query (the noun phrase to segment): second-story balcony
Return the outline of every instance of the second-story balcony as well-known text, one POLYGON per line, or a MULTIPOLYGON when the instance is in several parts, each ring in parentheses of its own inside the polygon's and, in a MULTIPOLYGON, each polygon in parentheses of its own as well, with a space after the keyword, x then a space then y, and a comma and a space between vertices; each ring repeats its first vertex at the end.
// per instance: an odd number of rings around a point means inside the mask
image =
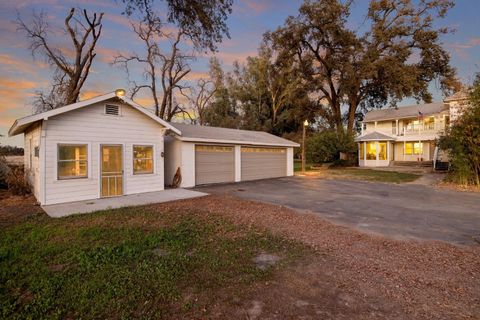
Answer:
POLYGON ((403 127, 403 130, 401 130, 399 135, 408 135, 431 134, 441 134, 444 132, 445 128, 445 122, 441 121, 442 122, 432 122, 428 123, 416 122, 409 123, 409 124, 403 127))

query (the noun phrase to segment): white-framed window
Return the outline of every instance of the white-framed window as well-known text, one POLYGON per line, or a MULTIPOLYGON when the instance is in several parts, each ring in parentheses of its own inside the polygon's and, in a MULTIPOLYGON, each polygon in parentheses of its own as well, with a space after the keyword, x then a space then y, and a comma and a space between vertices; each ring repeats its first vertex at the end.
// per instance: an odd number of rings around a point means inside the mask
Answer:
POLYGON ((150 174, 154 172, 153 167, 154 169, 154 154, 153 145, 133 145, 133 174, 150 174))
POLYGON ((58 144, 57 153, 57 176, 58 180, 85 178, 89 177, 88 176, 88 148, 86 144, 58 144))

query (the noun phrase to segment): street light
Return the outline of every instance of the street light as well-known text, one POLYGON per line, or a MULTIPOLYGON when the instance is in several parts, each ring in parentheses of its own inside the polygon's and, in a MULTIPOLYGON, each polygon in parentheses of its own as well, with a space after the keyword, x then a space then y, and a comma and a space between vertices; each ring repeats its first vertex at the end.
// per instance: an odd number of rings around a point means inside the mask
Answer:
POLYGON ((305 174, 305 145, 306 127, 309 125, 308 120, 305 120, 303 123, 303 127, 302 144, 302 174, 305 174))

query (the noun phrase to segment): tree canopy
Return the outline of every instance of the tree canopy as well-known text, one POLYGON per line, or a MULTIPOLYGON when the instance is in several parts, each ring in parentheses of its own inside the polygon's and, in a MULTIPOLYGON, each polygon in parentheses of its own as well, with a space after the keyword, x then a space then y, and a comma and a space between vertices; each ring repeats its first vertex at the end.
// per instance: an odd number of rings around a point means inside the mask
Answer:
POLYGON ((300 69, 305 81, 312 85, 312 91, 317 93, 318 114, 326 119, 330 126, 341 131, 346 121, 348 133, 352 134, 358 110, 379 108, 407 97, 412 97, 429 103, 432 98, 428 88, 432 81, 437 80, 445 94, 458 87, 454 70, 449 63, 449 56, 441 44, 440 36, 450 30, 434 26, 434 19, 443 18, 454 3, 447 0, 422 0, 415 3, 409 0, 371 0, 363 28, 353 28, 348 25, 352 1, 321 0, 315 1, 306 0, 301 7, 297 16, 292 16, 287 19, 285 25, 266 35, 280 55, 300 69))
POLYGON ((232 11, 233 0, 122 0, 126 5, 124 13, 129 16, 137 11, 141 13, 146 17, 154 10, 153 5, 157 2, 165 1, 168 7, 167 19, 185 32, 194 43, 197 48, 208 49, 214 52, 217 48, 217 44, 222 41, 224 36, 229 37, 228 27, 226 23, 227 18, 232 11))

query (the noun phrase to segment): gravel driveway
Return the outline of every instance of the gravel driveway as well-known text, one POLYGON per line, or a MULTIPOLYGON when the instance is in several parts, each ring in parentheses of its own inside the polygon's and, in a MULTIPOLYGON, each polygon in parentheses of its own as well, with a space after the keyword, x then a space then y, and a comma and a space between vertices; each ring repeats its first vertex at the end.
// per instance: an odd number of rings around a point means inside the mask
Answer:
POLYGON ((459 244, 475 244, 480 238, 480 194, 436 189, 427 186, 411 184, 392 184, 347 180, 327 180, 314 177, 289 177, 285 178, 198 187, 197 190, 215 194, 229 194, 242 198, 288 206, 301 212, 306 211, 313 212, 333 222, 396 238, 434 239, 459 244))

